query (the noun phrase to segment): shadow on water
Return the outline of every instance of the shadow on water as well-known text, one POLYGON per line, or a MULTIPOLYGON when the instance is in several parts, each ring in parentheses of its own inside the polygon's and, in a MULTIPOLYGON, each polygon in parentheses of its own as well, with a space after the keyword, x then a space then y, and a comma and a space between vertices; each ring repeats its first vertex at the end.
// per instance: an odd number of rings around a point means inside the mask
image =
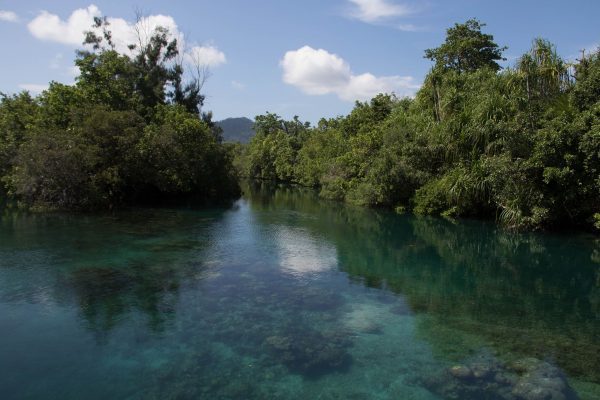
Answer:
POLYGON ((200 213, 189 210, 157 209, 139 209, 132 211, 103 215, 82 215, 6 213, 0 221, 0 249, 10 256, 0 262, 0 267, 10 271, 0 293, 3 300, 37 303, 51 299, 62 304, 76 303, 88 329, 96 333, 97 339, 103 340, 110 331, 127 320, 126 315, 133 313, 144 315, 151 330, 159 334, 167 321, 174 319, 179 287, 187 282, 201 280, 209 268, 201 262, 203 253, 210 244, 211 229, 222 219, 223 212, 200 213), (34 279, 23 283, 31 275, 34 279), (14 279, 12 288, 10 278, 14 279))
POLYGON ((78 299, 80 309, 89 329, 99 334, 107 333, 116 326, 126 313, 133 308, 147 316, 149 329, 160 333, 164 328, 164 324, 173 319, 176 305, 180 278, 174 270, 160 269, 153 270, 142 263, 133 263, 122 269, 112 268, 80 268, 72 272, 69 283, 78 299))

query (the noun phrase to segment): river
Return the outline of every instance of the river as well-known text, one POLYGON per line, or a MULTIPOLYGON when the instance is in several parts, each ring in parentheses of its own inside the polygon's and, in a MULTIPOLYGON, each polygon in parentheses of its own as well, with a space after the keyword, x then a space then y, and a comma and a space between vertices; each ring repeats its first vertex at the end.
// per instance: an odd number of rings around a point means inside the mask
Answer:
POLYGON ((472 399, 600 399, 600 239, 581 233, 516 233, 503 230, 489 222, 434 219, 352 207, 320 200, 314 192, 297 188, 246 183, 244 197, 228 208, 138 208, 107 214, 31 214, 8 211, 0 215, 0 391, 2 399, 472 399))

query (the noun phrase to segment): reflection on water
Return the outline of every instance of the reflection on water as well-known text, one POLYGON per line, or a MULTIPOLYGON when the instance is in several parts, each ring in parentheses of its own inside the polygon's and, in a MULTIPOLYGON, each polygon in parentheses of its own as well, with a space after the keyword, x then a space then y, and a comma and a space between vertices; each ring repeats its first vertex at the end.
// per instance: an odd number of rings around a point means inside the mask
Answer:
POLYGON ((0 220, 0 391, 3 399, 130 398, 134 399, 249 398, 504 399, 599 399, 600 395, 600 241, 581 235, 514 234, 498 230, 491 224, 469 221, 459 223, 397 215, 319 201, 312 192, 299 189, 246 184, 245 197, 230 210, 140 209, 109 215, 22 215, 7 211, 0 220))
POLYGON ((302 275, 313 274, 325 271, 335 267, 337 264, 337 256, 335 247, 322 240, 319 241, 309 233, 299 229, 291 229, 282 225, 277 231, 276 241, 279 249, 279 256, 281 259, 281 265, 283 269, 293 274, 302 275))

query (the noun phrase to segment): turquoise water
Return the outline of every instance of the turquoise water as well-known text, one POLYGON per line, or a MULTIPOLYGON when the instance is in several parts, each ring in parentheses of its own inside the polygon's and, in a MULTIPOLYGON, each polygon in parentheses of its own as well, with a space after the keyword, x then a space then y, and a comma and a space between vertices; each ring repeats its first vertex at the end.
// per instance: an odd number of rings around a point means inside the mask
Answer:
POLYGON ((452 222, 348 207, 318 200, 313 192, 283 187, 247 186, 245 196, 229 209, 143 208, 106 215, 21 214, 8 211, 0 217, 0 399, 325 399, 543 399, 600 399, 600 240, 581 234, 516 234, 497 229, 493 224, 473 221, 452 222))

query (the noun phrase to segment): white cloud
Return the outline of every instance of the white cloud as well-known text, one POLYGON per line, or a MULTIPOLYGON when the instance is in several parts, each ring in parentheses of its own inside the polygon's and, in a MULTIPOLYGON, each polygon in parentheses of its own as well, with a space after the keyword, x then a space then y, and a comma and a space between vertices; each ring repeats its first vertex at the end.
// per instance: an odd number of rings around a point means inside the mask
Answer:
POLYGON ((43 11, 27 25, 31 34, 39 39, 67 44, 79 45, 83 42, 84 36, 84 32, 90 30, 93 23, 93 18, 102 16, 100 10, 94 5, 90 5, 89 7, 75 10, 66 21, 61 20, 59 16, 43 11))
POLYGON ((17 14, 11 11, 0 10, 0 21, 13 22, 18 22, 19 18, 18 18, 17 14))
POLYGON ((130 22, 120 18, 108 17, 110 31, 117 50, 123 53, 129 52, 127 45, 134 44, 139 45, 138 33, 139 31, 142 41, 147 40, 152 34, 156 28, 161 27, 165 28, 169 31, 170 39, 177 39, 180 48, 184 48, 185 42, 184 35, 180 31, 174 19, 170 16, 160 14, 142 17, 139 22, 130 22))
MULTIPOLYGON (((27 25, 31 34, 38 39, 72 45, 81 45, 84 40, 86 31, 91 31, 95 17, 102 17, 102 12, 98 7, 92 4, 86 8, 76 9, 66 20, 62 20, 58 15, 43 11, 27 25)), ((177 25, 172 17, 158 14, 144 17, 137 23, 127 21, 121 18, 108 17, 107 19, 117 51, 128 52, 127 45, 138 43, 138 31, 142 34, 142 38, 146 38, 156 27, 161 26, 168 29, 172 37, 179 39, 182 35, 179 31, 177 25)))
POLYGON ((39 84, 23 83, 25 84, 20 84, 18 85, 20 89, 26 90, 34 94, 36 94, 40 93, 45 90, 48 89, 49 84, 39 84))
POLYGON ((340 98, 350 101, 357 100, 368 100, 380 93, 388 93, 392 92, 402 96, 412 95, 419 86, 415 84, 412 77, 392 76, 377 77, 369 73, 365 73, 357 76, 352 76, 347 86, 342 89, 339 94, 340 98))
POLYGON ((407 5, 393 3, 387 0, 347 0, 354 5, 353 9, 350 13, 351 18, 352 17, 368 23, 375 23, 387 19, 395 17, 401 17, 409 15, 411 13, 411 9, 407 5))
MULTIPOLYGON (((85 37, 84 32, 91 30, 94 23, 94 17, 102 17, 102 11, 93 4, 85 8, 76 9, 65 21, 57 15, 43 11, 27 25, 29 30, 34 37, 43 40, 57 42, 62 44, 80 46, 83 42, 85 37)), ((112 39, 118 52, 129 54, 128 44, 139 44, 139 36, 144 41, 151 35, 155 28, 160 26, 168 29, 171 39, 177 38, 180 50, 185 48, 185 37, 180 31, 175 21, 171 16, 159 14, 142 17, 138 22, 131 22, 122 18, 108 17, 109 29, 112 34, 112 39)), ((226 57, 224 53, 214 46, 196 46, 191 48, 184 60, 189 62, 199 60, 202 65, 213 67, 226 63, 226 57)))
POLYGON ((209 45, 210 46, 196 46, 192 47, 186 55, 188 62, 195 64, 202 65, 210 67, 216 67, 223 64, 227 62, 225 54, 217 48, 209 45))
POLYGON ((419 86, 415 84, 412 77, 392 76, 378 77, 369 73, 355 75, 347 62, 340 57, 325 50, 305 46, 297 50, 287 52, 280 63, 283 70, 283 82, 295 86, 307 94, 312 95, 336 94, 340 99, 347 101, 368 100, 380 93, 395 93, 399 95, 412 95, 419 86))
POLYGON ((334 92, 340 88, 348 84, 351 77, 351 71, 349 65, 341 58, 322 49, 315 50, 307 45, 295 51, 288 51, 284 56, 280 63, 284 71, 283 79, 285 83, 300 87, 306 94, 319 95, 334 92))

